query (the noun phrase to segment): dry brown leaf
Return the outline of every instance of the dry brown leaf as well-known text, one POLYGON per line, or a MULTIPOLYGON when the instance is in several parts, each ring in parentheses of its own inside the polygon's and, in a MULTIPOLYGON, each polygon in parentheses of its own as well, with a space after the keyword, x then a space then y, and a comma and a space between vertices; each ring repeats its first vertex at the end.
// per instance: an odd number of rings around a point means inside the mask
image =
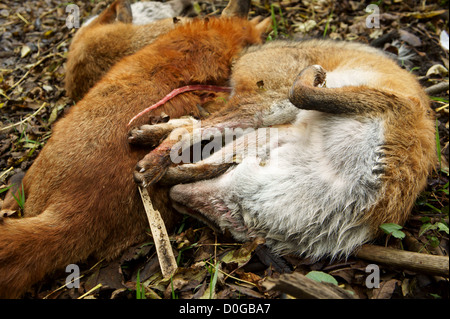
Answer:
POLYGON ((374 288, 373 290, 373 294, 372 299, 389 299, 391 298, 393 293, 397 286, 401 283, 399 280, 395 279, 391 279, 391 280, 384 281, 380 283, 380 288, 374 288))

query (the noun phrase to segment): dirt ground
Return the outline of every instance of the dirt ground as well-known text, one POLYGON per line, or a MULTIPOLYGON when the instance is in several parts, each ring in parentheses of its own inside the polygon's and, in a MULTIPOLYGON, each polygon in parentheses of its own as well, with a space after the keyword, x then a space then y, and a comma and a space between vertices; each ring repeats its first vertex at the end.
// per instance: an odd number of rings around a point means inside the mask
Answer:
MULTIPOLYGON (((242 244, 216 234, 195 219, 185 217, 171 236, 173 247, 180 269, 170 282, 162 280, 155 249, 150 236, 148 243, 131 248, 119 259, 111 263, 88 261, 80 267, 82 276, 78 290, 64 288, 67 273, 62 272, 39 284, 26 298, 38 299, 75 298, 121 299, 142 298, 253 298, 264 299, 291 298, 283 292, 264 289, 263 284, 268 278, 277 278, 282 273, 295 271, 304 274, 312 272, 330 275, 338 285, 360 298, 401 299, 415 298, 449 299, 449 279, 381 265, 380 288, 369 288, 365 285, 367 261, 353 257, 343 260, 324 260, 316 262, 293 256, 272 256, 259 242, 242 244)), ((75 30, 66 28, 66 1, 47 0, 29 1, 4 0, 0 4, 0 189, 4 189, 10 176, 29 168, 51 135, 52 126, 74 102, 66 96, 63 84, 67 52, 75 30)), ((415 75, 425 88, 448 81, 449 51, 443 47, 443 31, 448 35, 448 0, 422 1, 398 0, 378 1, 376 7, 379 11, 379 27, 368 28, 365 21, 372 12, 365 12, 370 2, 360 1, 330 1, 326 0, 274 1, 255 0, 250 15, 273 16, 273 28, 266 40, 317 38, 364 42, 394 54, 399 54, 399 43, 413 56, 403 66, 415 75)), ((431 94, 431 105, 436 114, 437 138, 440 161, 431 175, 426 189, 417 201, 410 219, 400 231, 405 235, 403 239, 396 238, 395 234, 387 234, 375 244, 428 254, 448 256, 449 244, 448 217, 449 99, 448 84, 446 89, 431 94)), ((194 8, 199 16, 217 13, 225 6, 227 1, 194 1, 194 8)), ((110 1, 76 1, 83 19, 102 11, 110 1)))

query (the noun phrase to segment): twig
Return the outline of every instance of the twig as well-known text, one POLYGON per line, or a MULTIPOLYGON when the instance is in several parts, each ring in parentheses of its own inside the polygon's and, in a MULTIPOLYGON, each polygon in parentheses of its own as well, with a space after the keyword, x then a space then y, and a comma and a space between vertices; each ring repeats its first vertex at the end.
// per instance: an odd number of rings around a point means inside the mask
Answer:
POLYGON ((58 9, 58 7, 56 7, 54 8, 46 11, 38 17, 40 18, 41 19, 46 16, 52 13, 58 9))
POLYGON ((36 115, 45 107, 47 103, 45 101, 39 108, 39 109, 35 111, 35 112, 19 122, 15 123, 5 127, 1 128, 0 127, 0 131, 3 130, 4 130, 20 125, 24 123, 36 115))
MULTIPOLYGON (((68 282, 58 288, 50 292, 50 293, 43 297, 43 299, 46 299, 53 294, 61 290, 67 286, 67 285, 71 283, 72 282, 68 282)), ((84 277, 84 275, 80 275, 80 276, 74 279, 74 280, 78 280, 84 277)))
MULTIPOLYGON (((223 280, 225 281, 227 278, 231 278, 237 281, 239 281, 256 287, 257 286, 256 284, 249 281, 244 280, 233 276, 231 274, 227 273, 224 271, 220 269, 217 270, 226 276, 223 280)), ((209 264, 209 265, 214 267, 214 265, 208 261, 205 261, 205 263, 209 264)))
POLYGON ((76 299, 83 299, 87 296, 94 292, 96 290, 102 287, 102 284, 101 283, 95 286, 95 287, 91 289, 87 292, 76 299))
POLYGON ((26 25, 30 24, 30 22, 24 18, 21 14, 17 12, 16 14, 26 25))
POLYGON ((331 283, 322 282, 318 282, 307 277, 297 272, 289 274, 283 274, 277 279, 268 279, 261 285, 268 290, 275 290, 284 292, 296 298, 309 299, 356 299, 352 294, 336 285, 331 283))
MULTIPOLYGON (((48 297, 66 287, 70 282, 68 282, 56 289, 51 292, 44 297, 43 298, 43 299, 47 299, 48 297)), ((99 261, 88 270, 87 272, 89 272, 102 262, 105 260, 103 259, 102 259, 99 261)), ((75 281, 79 280, 85 276, 85 274, 83 274, 78 277, 74 279, 75 281)), ((92 292, 92 289, 91 290, 92 292)))
POLYGON ((159 212, 153 208, 150 197, 146 188, 139 187, 139 192, 146 212, 158 257, 162 274, 164 278, 169 278, 175 273, 177 269, 177 265, 170 242, 166 228, 159 212))
POLYGON ((23 75, 21 79, 12 85, 8 90, 12 90, 13 89, 21 83, 29 74, 33 69, 47 59, 54 56, 58 55, 58 53, 53 53, 45 56, 41 59, 35 63, 31 65, 31 66, 27 72, 23 75))
POLYGON ((5 175, 13 169, 13 166, 10 167, 10 168, 3 172, 2 173, 0 176, 0 181, 2 179, 4 175, 5 175))
POLYGON ((364 245, 357 251, 356 256, 363 259, 387 265, 401 269, 408 270, 431 275, 437 275, 449 278, 449 260, 448 256, 443 256, 431 255, 395 249, 387 247, 372 245, 364 245))
POLYGON ((425 89, 425 91, 428 95, 432 95, 437 94, 449 89, 449 82, 441 82, 425 89))

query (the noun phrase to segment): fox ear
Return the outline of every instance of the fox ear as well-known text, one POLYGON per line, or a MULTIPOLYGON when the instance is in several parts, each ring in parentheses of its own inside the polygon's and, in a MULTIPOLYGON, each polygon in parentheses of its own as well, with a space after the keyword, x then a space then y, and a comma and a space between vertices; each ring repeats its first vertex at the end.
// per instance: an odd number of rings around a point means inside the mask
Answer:
POLYGON ((250 22, 255 25, 255 29, 260 33, 262 34, 268 32, 272 29, 272 18, 270 17, 268 17, 264 19, 261 21, 262 18, 260 17, 254 17, 250 22))
POLYGON ((251 0, 230 0, 226 8, 223 11, 221 15, 225 17, 234 16, 245 18, 247 18, 250 6, 250 4, 251 0))
POLYGON ((100 24, 109 24, 113 23, 117 21, 125 23, 132 23, 132 13, 130 5, 128 0, 116 0, 104 11, 98 17, 96 22, 100 24))

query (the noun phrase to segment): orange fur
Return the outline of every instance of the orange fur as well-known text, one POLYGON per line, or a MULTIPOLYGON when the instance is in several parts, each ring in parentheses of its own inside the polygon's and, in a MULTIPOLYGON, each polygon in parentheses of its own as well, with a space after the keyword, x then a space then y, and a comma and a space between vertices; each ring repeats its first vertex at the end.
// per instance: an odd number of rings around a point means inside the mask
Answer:
MULTIPOLYGON (((130 147, 127 140, 127 123, 132 116, 160 99, 175 88, 189 84, 201 84, 224 85, 229 77, 232 62, 246 45, 260 43, 260 32, 253 23, 239 18, 213 18, 204 21, 198 20, 180 26, 133 55, 126 57, 113 67, 103 79, 55 125, 52 136, 24 177, 23 181, 26 197, 24 219, 6 219, 0 226, 0 298, 14 298, 20 296, 35 283, 56 270, 85 259, 90 256, 110 259, 118 256, 125 248, 146 238, 147 221, 132 173, 136 163, 148 150, 130 147)), ((198 94, 190 92, 176 97, 152 114, 166 113, 172 118, 188 114, 199 115, 196 105, 202 102, 198 94)), ((159 209, 169 229, 174 217, 168 204, 167 189, 156 185, 149 189, 155 208, 159 209)), ((151 114, 139 119, 138 124, 144 124, 151 114)))
POLYGON ((103 12, 88 25, 78 30, 74 37, 70 46, 66 67, 65 89, 68 96, 77 101, 81 99, 88 91, 96 83, 106 74, 109 69, 121 59, 134 53, 146 45, 155 41, 160 35, 165 34, 172 30, 177 24, 181 24, 189 20, 188 18, 166 19, 159 20, 145 25, 137 25, 131 24, 132 18, 132 14, 128 2, 123 0, 116 0, 103 12))

